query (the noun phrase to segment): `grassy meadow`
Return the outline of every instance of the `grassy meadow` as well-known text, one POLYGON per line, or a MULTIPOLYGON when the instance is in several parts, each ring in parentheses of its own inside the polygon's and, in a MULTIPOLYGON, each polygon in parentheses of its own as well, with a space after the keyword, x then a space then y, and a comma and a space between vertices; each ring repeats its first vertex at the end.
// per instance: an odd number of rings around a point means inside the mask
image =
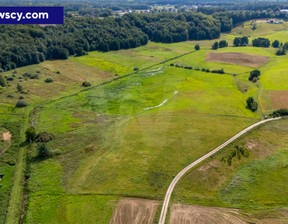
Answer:
POLYGON ((260 127, 256 130, 246 134, 213 157, 187 174, 179 183, 176 187, 173 197, 173 202, 178 202, 192 204, 241 208, 244 213, 250 210, 260 210, 260 217, 265 217, 265 210, 276 209, 280 207, 285 208, 288 204, 288 199, 286 196, 287 187, 286 178, 288 174, 287 169, 287 129, 288 119, 272 122, 260 127), (236 146, 244 147, 248 150, 249 154, 247 158, 241 155, 233 157, 231 166, 222 158, 226 158, 235 150, 236 146))
MULTIPOLYGON (((235 36, 249 35, 250 39, 259 36, 269 36, 273 39, 283 37, 287 24, 275 24, 257 23, 256 31, 251 30, 252 25, 248 22, 221 37, 229 42, 229 47, 211 51, 213 40, 163 44, 150 42, 145 46, 133 49, 107 52, 90 52, 86 56, 72 57, 64 61, 46 61, 37 65, 27 66, 3 74, 12 78, 8 87, 0 89, 2 96, 0 102, 0 122, 26 122, 27 128, 35 118, 35 131, 52 133, 57 137, 46 144, 54 155, 45 161, 37 158, 37 144, 33 143, 24 150, 28 163, 25 174, 29 173, 29 180, 25 186, 27 208, 22 222, 28 223, 108 223, 118 201, 125 196, 162 200, 170 183, 177 173, 190 163, 213 149, 246 127, 258 121, 286 102, 284 92, 287 88, 286 56, 275 56, 276 48, 230 47, 235 36), (270 58, 267 63, 259 67, 250 67, 233 64, 211 62, 205 61, 207 53, 235 52, 266 56, 270 58), (259 104, 259 110, 254 113, 246 108, 246 99, 252 95, 259 104), (249 72, 257 68, 262 73, 257 83, 248 82, 249 72), (21 95, 29 104, 28 109, 18 109, 14 107, 21 95), (202 72, 201 68, 210 69, 223 69, 227 74, 221 74, 202 72), (38 79, 25 78, 24 73, 38 74, 38 79), (183 66, 193 66, 191 70, 169 65, 172 63, 183 66), (22 84, 25 95, 16 89, 17 83, 22 84), (81 84, 86 80, 93 85, 85 89, 81 84), (284 98, 277 104, 277 94, 284 94, 284 98), (201 49, 194 52, 195 43, 200 44, 201 49), (132 74, 124 78, 111 80, 118 76, 132 74), (54 82, 46 83, 46 78, 52 78, 54 82), (134 67, 138 67, 140 71, 134 73, 134 67)), ((257 210, 287 207, 288 199, 284 194, 287 190, 285 179, 287 175, 287 119, 267 124, 250 132, 186 175, 176 187, 172 202, 202 205, 243 208, 247 213, 257 210), (236 145, 243 147, 249 151, 249 157, 242 156, 233 158, 231 165, 222 161, 235 150, 236 145)), ((12 186, 13 171, 15 167, 0 163, 0 170, 4 167, 7 171, 0 190, 6 196, 0 198, 0 222, 5 219, 5 213, 9 199, 8 189, 12 186)), ((7 153, 0 155, 0 159, 16 161, 19 144, 9 148, 7 153)), ((18 138, 24 137, 23 129, 18 138)), ((5 130, 12 130, 9 124, 5 130)), ((18 125, 18 132, 22 128, 18 125)))

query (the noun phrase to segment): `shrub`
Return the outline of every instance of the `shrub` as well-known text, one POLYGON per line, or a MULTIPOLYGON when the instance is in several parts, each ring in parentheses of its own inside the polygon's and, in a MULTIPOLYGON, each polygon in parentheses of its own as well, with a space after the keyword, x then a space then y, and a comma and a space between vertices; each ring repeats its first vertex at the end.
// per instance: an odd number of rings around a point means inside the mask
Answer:
POLYGON ((85 81, 82 83, 82 86, 87 87, 91 86, 91 84, 89 82, 85 81))
POLYGON ((23 88, 18 82, 17 87, 17 89, 20 93, 23 89, 23 88))
POLYGON ((43 159, 51 157, 51 154, 50 150, 45 143, 41 143, 37 145, 38 157, 38 158, 42 158, 43 159))
POLYGON ((31 74, 29 78, 32 79, 39 79, 39 75, 37 74, 32 74, 32 76, 31 74))
POLYGON ((200 50, 200 47, 198 43, 197 45, 196 43, 195 48, 196 51, 200 50))
POLYGON ((9 98, 14 98, 14 96, 9 94, 9 95, 6 96, 9 98))
POLYGON ((55 137, 52 133, 44 132, 40 132, 36 137, 36 139, 35 137, 36 142, 42 142, 46 143, 54 139, 55 139, 55 137))
POLYGON ((15 79, 13 77, 9 77, 5 80, 9 81, 13 81, 15 79))
POLYGON ((24 96, 20 96, 19 99, 24 99, 24 96))
POLYGON ((16 108, 22 108, 28 106, 28 103, 24 101, 20 100, 16 103, 16 108))
POLYGON ((140 69, 138 67, 134 67, 134 71, 136 71, 140 69))
POLYGON ((246 101, 247 104, 247 108, 251 110, 253 112, 255 112, 258 108, 258 104, 256 101, 255 102, 253 97, 249 97, 246 101))
POLYGON ((36 137, 36 132, 34 127, 32 127, 28 128, 25 132, 26 140, 26 142, 34 142, 36 137))
POLYGON ((52 78, 48 78, 44 81, 47 83, 49 83, 53 82, 53 79, 52 78))
POLYGON ((275 111, 271 114, 269 115, 274 117, 283 116, 288 116, 288 109, 286 108, 282 108, 280 109, 275 111))
POLYGON ((173 62, 172 64, 171 62, 170 66, 174 66, 173 62))

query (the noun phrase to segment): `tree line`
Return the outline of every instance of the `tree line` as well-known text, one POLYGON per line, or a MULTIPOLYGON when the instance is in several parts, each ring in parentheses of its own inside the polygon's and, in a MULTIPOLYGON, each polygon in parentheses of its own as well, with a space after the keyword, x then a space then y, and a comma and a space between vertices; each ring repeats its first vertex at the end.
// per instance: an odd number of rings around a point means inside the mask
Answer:
POLYGON ((0 26, 0 45, 1 49, 0 56, 0 69, 6 71, 22 66, 40 63, 47 59, 67 59, 69 55, 82 56, 85 52, 97 50, 105 52, 115 50, 134 48, 140 46, 147 44, 149 40, 158 42, 169 43, 190 40, 196 40, 211 39, 219 37, 220 33, 220 22, 211 16, 191 12, 182 14, 172 13, 163 13, 147 15, 127 14, 120 18, 115 18, 109 17, 104 19, 100 19, 88 17, 74 18, 65 18, 65 24, 61 25, 41 27, 37 25, 19 25, 15 26, 3 25, 0 26))
MULTIPOLYGON (((1 49, 0 56, 0 69, 6 71, 18 67, 32 64, 36 64, 48 59, 66 59, 71 55, 80 56, 85 54, 89 51, 99 50, 104 52, 116 50, 133 48, 147 44, 148 40, 165 43, 171 43, 189 40, 195 40, 214 39, 219 37, 221 32, 230 31, 235 24, 244 20, 275 16, 274 12, 270 13, 266 12, 252 11, 242 11, 218 12, 211 15, 207 15, 190 11, 182 13, 170 13, 172 12, 149 14, 126 14, 120 18, 115 18, 109 17, 101 19, 90 17, 70 18, 66 17, 64 25, 49 26, 41 27, 37 25, 19 25, 15 26, 3 25, 0 26, 0 45, 1 49)), ((245 40, 240 40, 240 46, 243 46, 245 40)))

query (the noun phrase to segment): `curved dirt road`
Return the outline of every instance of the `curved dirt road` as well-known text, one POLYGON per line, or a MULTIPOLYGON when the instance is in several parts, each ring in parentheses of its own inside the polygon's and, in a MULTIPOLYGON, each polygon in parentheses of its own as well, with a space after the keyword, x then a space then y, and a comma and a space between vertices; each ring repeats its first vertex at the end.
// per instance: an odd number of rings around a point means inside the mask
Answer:
POLYGON ((158 224, 165 224, 165 221, 168 208, 170 200, 171 195, 175 186, 181 177, 190 169, 200 163, 204 160, 217 152, 247 132, 255 127, 267 122, 281 119, 281 117, 276 117, 278 118, 273 118, 260 121, 248 127, 237 134, 225 142, 224 143, 208 153, 195 161, 186 167, 181 171, 176 176, 171 183, 166 193, 165 198, 163 203, 159 221, 158 224))

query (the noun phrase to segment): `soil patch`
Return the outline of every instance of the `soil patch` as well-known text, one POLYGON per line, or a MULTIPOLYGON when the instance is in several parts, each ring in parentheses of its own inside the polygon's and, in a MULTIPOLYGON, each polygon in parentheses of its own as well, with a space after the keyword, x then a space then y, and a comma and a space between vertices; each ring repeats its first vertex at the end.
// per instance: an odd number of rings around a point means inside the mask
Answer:
POLYGON ((171 209, 171 213, 170 217, 169 224, 220 224, 218 223, 225 224, 245 224, 249 223, 262 224, 282 224, 287 223, 287 211, 279 212, 274 216, 267 218, 260 219, 249 217, 249 214, 243 214, 241 215, 239 209, 233 209, 214 207, 209 207, 189 205, 177 204, 173 204, 171 209), (244 218, 244 216, 248 218, 244 218))
POLYGON ((206 56, 206 57, 205 61, 210 62, 216 62, 229 64, 233 64, 242 66, 253 67, 258 67, 268 62, 270 58, 271 57, 257 55, 249 54, 234 52, 228 52, 224 53, 208 53, 206 56))
POLYGON ((119 201, 121 202, 118 203, 113 215, 112 220, 111 218, 110 224, 153 224, 154 222, 155 217, 157 208, 159 204, 157 201, 141 199, 126 198, 119 201))
POLYGON ((7 133, 3 133, 3 138, 5 141, 9 141, 10 143, 12 135, 10 132, 5 132, 7 133))
POLYGON ((269 93, 270 96, 272 101, 273 108, 279 109, 282 108, 288 108, 288 91, 286 90, 270 90, 269 93))
POLYGON ((231 209, 211 207, 207 207, 187 205, 177 204, 173 204, 171 209, 171 213, 170 217, 169 224, 220 224, 218 223, 225 224, 247 224, 247 221, 241 217, 236 209, 231 209))

